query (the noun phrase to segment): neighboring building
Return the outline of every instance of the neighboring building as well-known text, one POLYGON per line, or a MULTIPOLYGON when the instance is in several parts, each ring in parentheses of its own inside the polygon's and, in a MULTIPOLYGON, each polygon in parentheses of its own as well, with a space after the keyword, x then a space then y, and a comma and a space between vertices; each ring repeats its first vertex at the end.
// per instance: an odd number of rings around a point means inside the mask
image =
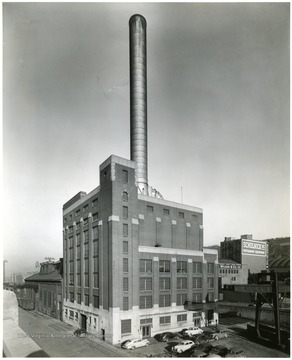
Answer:
POLYGON ((290 284, 290 254, 286 254, 289 256, 285 256, 279 255, 275 258, 269 261, 269 270, 272 271, 277 272, 278 274, 278 279, 281 280, 286 280, 286 278, 289 282, 290 284))
POLYGON ((100 167, 100 186, 88 194, 80 192, 63 206, 64 234, 64 320, 76 327, 86 328, 88 332, 96 334, 108 341, 115 344, 131 337, 148 337, 164 331, 175 331, 194 324, 201 326, 215 324, 218 319, 217 307, 218 293, 218 254, 216 250, 203 249, 203 218, 202 209, 139 194, 135 181, 135 162, 111 155, 100 167))
MULTIPOLYGON (((63 296, 62 292, 63 272, 63 259, 56 262, 52 262, 48 261, 41 263, 40 272, 29 277, 25 279, 25 284, 34 284, 38 286, 37 291, 35 295, 32 293, 30 298, 35 300, 35 309, 48 315, 58 319, 62 319, 62 302, 63 296)), ((28 290, 26 288, 26 293, 28 290)))
POLYGON ((219 292, 224 286, 224 285, 247 284, 248 282, 248 270, 247 265, 243 265, 232 260, 226 259, 219 259, 219 292))
POLYGON ((262 240, 253 240, 251 235, 242 235, 240 239, 237 239, 226 237, 224 241, 220 243, 220 259, 230 259, 240 264, 247 266, 249 273, 258 273, 268 268, 268 245, 266 241, 262 240))
POLYGON ((268 244, 269 248, 269 261, 276 258, 280 255, 281 256, 289 256, 290 254, 290 237, 281 237, 283 238, 278 238, 268 239, 266 240, 268 244))

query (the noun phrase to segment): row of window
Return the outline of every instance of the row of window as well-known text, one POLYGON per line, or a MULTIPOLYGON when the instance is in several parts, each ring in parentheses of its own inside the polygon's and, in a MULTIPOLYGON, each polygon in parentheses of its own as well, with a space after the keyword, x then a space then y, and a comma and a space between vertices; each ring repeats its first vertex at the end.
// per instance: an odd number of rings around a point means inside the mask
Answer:
POLYGON ((235 269, 220 269, 220 273, 222 274, 226 273, 224 274, 238 274, 239 272, 239 270, 235 269))
MULTIPOLYGON (((126 319, 128 320, 121 320, 121 332, 122 334, 126 334, 131 333, 131 319, 126 319)), ((160 325, 171 324, 171 316, 163 316, 159 317, 159 323, 160 325)), ((176 319, 178 323, 179 322, 186 322, 187 320, 187 314, 178 314, 176 319)), ((152 318, 147 318, 149 319, 141 319, 140 321, 140 325, 143 325, 152 324, 152 318)))
MULTIPOLYGON (((78 321, 79 315, 77 311, 75 313, 75 318, 74 315, 74 311, 72 310, 65 309, 65 317, 68 317, 69 314, 69 319, 72 320, 78 321)), ((98 318, 89 316, 88 318, 88 322, 89 326, 91 326, 93 325, 93 329, 96 329, 97 327, 97 319, 98 318), (93 318, 93 324, 91 322, 91 318, 93 318)))
MULTIPOLYGON (((69 286, 74 286, 81 287, 81 274, 76 274, 76 285, 74 282, 74 276, 75 275, 71 274, 69 276, 69 286)), ((99 276, 98 272, 94 272, 93 275, 93 287, 95 288, 99 288, 99 276)), ((83 286, 85 287, 89 287, 89 273, 84 272, 84 278, 83 276, 84 281, 83 286)), ((65 279, 65 287, 66 285, 66 277, 65 279)))
MULTIPOLYGON (((152 280, 151 276, 146 278, 140 278, 140 285, 139 290, 142 291, 151 291, 153 290, 152 285, 152 280)), ((159 289, 162 290, 171 290, 171 278, 169 277, 165 278, 161 277, 159 279, 159 289)), ((180 290, 187 290, 188 286, 187 285, 187 279, 188 278, 185 277, 181 278, 177 278, 177 289, 180 290)), ((202 287, 202 278, 200 277, 193 277, 192 282, 192 287, 195 289, 201 289, 202 287)), ((208 277, 207 280, 207 284, 208 288, 214 288, 214 277, 208 277)), ((124 278, 123 283, 123 291, 128 291, 128 278, 124 278)))
MULTIPOLYGON (((97 240, 99 237, 99 235, 98 226, 92 228, 92 238, 93 240, 97 240)), ((83 232, 83 239, 84 243, 88 242, 89 240, 89 231, 87 230, 83 232)), ((82 234, 78 233, 76 235, 76 244, 79 245, 81 244, 81 235, 82 234)), ((72 235, 68 240, 69 242, 69 247, 73 247, 74 245, 74 239, 72 235)), ((66 241, 66 238, 65 239, 66 241)))
MULTIPOLYGON (((94 198, 96 199, 92 200, 91 205, 93 207, 97 206, 98 204, 98 198, 94 198)), ((84 212, 82 213, 89 211, 89 204, 85 204, 87 205, 84 205, 82 211, 84 212)), ((80 216, 81 210, 82 209, 77 209, 75 212, 75 217, 76 217, 80 216)), ((69 221, 71 221, 73 217, 73 214, 70 214, 69 217, 69 221)), ((67 223, 67 219, 65 216, 64 221, 64 223, 67 223)))
MULTIPOLYGON (((99 308, 99 296, 97 296, 93 295, 93 307, 98 308, 99 308)), ((84 305, 89 305, 89 296, 88 294, 84 294, 84 305)), ((79 304, 81 304, 81 295, 82 294, 78 293, 76 295, 76 302, 79 304)), ((71 292, 69 294, 69 300, 70 302, 74 302, 74 294, 75 293, 71 292)))
MULTIPOLYGON (((140 259, 140 273, 152 273, 152 260, 148 259, 140 259)), ((162 273, 170 273, 170 265, 171 261, 169 260, 160 260, 159 263, 159 272, 162 273)), ((187 261, 177 261, 176 263, 177 273, 187 273, 187 261)), ((193 262, 193 273, 202 274, 202 262, 193 262)), ((207 263, 207 273, 210 274, 214 274, 214 271, 215 267, 214 263, 207 263)))
MULTIPOLYGON (((94 213, 92 216, 92 221, 94 222, 98 220, 99 215, 98 213, 94 213)), ((84 220, 83 218, 83 226, 87 226, 89 223, 89 218, 85 218, 84 220)), ((77 231, 81 229, 81 224, 82 223, 78 222, 76 224, 76 229, 77 231)), ((69 234, 72 234, 73 232, 73 225, 69 227, 69 234)))
MULTIPOLYGON (((154 207, 151 205, 147 205, 146 209, 148 214, 154 213, 154 207)), ((166 208, 164 208, 163 211, 163 215, 165 216, 169 216, 170 214, 170 210, 166 208)), ((184 219, 185 217, 185 216, 184 212, 178 212, 178 218, 180 219, 184 219)), ((197 215, 193 214, 192 215, 193 219, 196 220, 197 220, 197 215)))
MULTIPOLYGON (((97 241, 93 241, 93 256, 94 256, 98 255, 99 251, 99 242, 97 241)), ((89 254, 89 244, 88 242, 84 244, 83 253, 84 258, 88 258, 89 254)), ((77 245, 76 250, 76 256, 77 260, 81 258, 81 249, 80 245, 77 245)), ((72 247, 70 248, 69 249, 69 261, 73 261, 74 257, 74 248, 72 247)), ((66 258, 66 254, 65 252, 65 256, 66 258)))

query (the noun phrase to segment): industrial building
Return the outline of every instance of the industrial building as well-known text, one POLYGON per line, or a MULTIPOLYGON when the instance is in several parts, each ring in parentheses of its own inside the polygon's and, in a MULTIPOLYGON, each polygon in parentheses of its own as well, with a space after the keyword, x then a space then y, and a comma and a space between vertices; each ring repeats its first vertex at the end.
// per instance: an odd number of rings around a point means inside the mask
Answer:
POLYGON ((228 259, 219 259, 219 292, 224 286, 224 285, 247 284, 248 282, 248 272, 247 265, 243 265, 232 260, 228 259))
POLYGON ((163 331, 175 331, 192 325, 203 326, 218 323, 218 251, 211 249, 203 249, 203 210, 199 208, 166 200, 148 185, 147 132, 146 35, 146 20, 140 15, 133 15, 129 21, 130 31, 130 84, 131 160, 112 155, 101 164, 99 170, 99 186, 89 193, 80 192, 63 205, 63 215, 64 290, 63 309, 63 320, 111 343, 117 344, 127 339, 149 337, 163 331))
MULTIPOLYGON (((26 300, 30 299, 34 301, 34 309, 35 309, 45 314, 61 320, 62 320, 62 303, 63 295, 62 291, 63 287, 62 282, 63 284, 63 259, 61 258, 60 260, 55 262, 49 261, 44 262, 40 264, 40 272, 29 277, 25 279, 25 285, 28 285, 23 289, 26 293, 26 300), (35 285, 37 288, 29 288, 29 285, 35 285)), ((27 301, 22 301, 24 305, 27 301)))
POLYGON ((237 239, 229 237, 225 237, 224 241, 220 243, 220 259, 230 259, 242 265, 246 265, 249 273, 251 274, 260 272, 264 270, 268 269, 268 245, 266 241, 262 240, 253 240, 251 235, 242 235, 240 239, 237 239))

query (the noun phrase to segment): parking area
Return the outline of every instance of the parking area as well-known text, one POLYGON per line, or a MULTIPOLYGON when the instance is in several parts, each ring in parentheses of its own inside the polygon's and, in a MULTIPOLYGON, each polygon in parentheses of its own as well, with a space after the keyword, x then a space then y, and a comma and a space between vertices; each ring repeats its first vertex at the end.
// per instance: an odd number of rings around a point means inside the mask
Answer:
MULTIPOLYGON (((222 348, 226 348, 229 350, 235 347, 240 348, 243 352, 240 357, 259 357, 264 358, 268 357, 275 358, 281 358, 290 357, 288 353, 259 344, 244 336, 244 332, 235 331, 224 326, 219 327, 227 332, 227 338, 222 338, 218 340, 204 341, 199 345, 197 345, 186 351, 180 354, 175 353, 171 351, 172 347, 178 344, 181 340, 170 340, 167 342, 162 342, 152 338, 148 339, 150 344, 146 347, 143 347, 131 350, 124 350, 127 354, 127 356, 136 357, 198 357, 195 355, 200 355, 199 351, 194 352, 194 349, 202 350, 203 345, 212 345, 208 348, 213 348, 221 345, 222 348)), ((224 357, 227 355, 224 349, 220 357, 224 357)), ((188 339, 195 341, 196 337, 188 339)), ((182 340, 187 338, 182 336, 182 340)), ((214 349, 210 353, 215 352, 214 349)), ((231 357, 230 353, 227 357, 231 357)))

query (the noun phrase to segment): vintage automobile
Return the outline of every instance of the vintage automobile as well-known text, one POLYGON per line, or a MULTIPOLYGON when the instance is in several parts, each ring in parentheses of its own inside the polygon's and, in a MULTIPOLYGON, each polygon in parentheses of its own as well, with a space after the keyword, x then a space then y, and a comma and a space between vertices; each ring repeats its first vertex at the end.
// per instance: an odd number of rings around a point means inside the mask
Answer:
POLYGON ((208 354, 202 351, 203 350, 195 349, 191 355, 191 357, 195 357, 200 358, 208 356, 206 355, 208 354))
POLYGON ((192 336, 200 334, 203 334, 203 330, 198 327, 191 327, 186 330, 184 332, 185 335, 192 336))
POLYGON ((86 333, 86 329, 82 328, 79 328, 74 331, 74 335, 78 337, 86 336, 87 332, 86 333))
POLYGON ((195 346, 194 342, 190 340, 182 340, 180 343, 174 346, 173 346, 171 350, 176 353, 182 353, 190 349, 195 346))
POLYGON ((212 338, 216 340, 223 339, 221 338, 226 338, 228 337, 228 333, 224 330, 220 330, 212 334, 212 338))
POLYGON ((132 350, 136 348, 148 346, 149 345, 149 341, 146 339, 133 339, 135 340, 125 341, 125 343, 122 347, 125 349, 129 349, 132 350))
POLYGON ((238 357, 245 358, 246 356, 245 352, 244 351, 241 347, 237 346, 236 346, 229 348, 229 353, 224 357, 232 358, 230 357, 234 358, 238 357))
POLYGON ((209 355, 216 354, 214 355, 218 355, 222 357, 225 357, 226 354, 228 354, 228 348, 226 346, 222 345, 216 345, 218 346, 214 346, 212 350, 210 351, 209 355))

